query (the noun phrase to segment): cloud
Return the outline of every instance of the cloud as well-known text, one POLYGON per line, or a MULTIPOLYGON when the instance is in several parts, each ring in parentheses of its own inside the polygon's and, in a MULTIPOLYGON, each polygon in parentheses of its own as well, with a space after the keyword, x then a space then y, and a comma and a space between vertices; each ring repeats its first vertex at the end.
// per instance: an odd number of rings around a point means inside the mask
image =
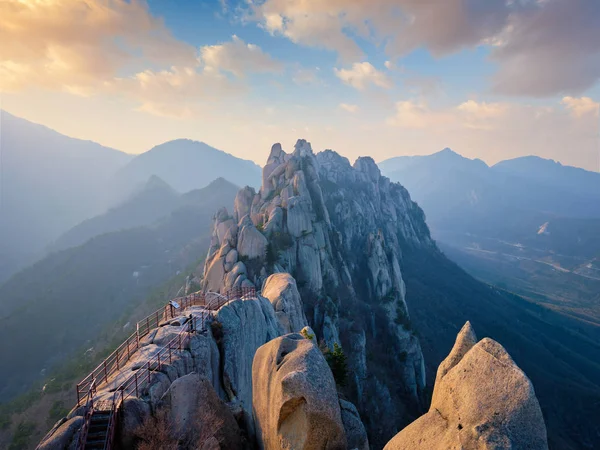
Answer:
POLYGON ((387 119, 388 125, 411 129, 422 129, 439 130, 468 128, 472 129, 489 130, 510 111, 511 105, 504 103, 495 103, 477 102, 473 100, 466 101, 454 107, 432 108, 424 101, 411 99, 397 102, 395 106, 395 115, 387 119))
POLYGON ((335 75, 345 83, 359 90, 363 90, 370 85, 372 85, 387 89, 391 88, 393 84, 386 74, 376 69, 374 66, 367 62, 361 63, 354 63, 351 69, 340 69, 334 68, 335 75))
POLYGON ((0 88, 6 91, 17 91, 30 86, 86 93, 106 80, 111 78, 125 67, 144 67, 150 64, 192 64, 196 57, 195 48, 175 39, 160 19, 151 15, 145 2, 117 0, 57 0, 35 1, 7 0, 0 3, 0 88))
POLYGON ((473 100, 469 100, 460 104, 456 108, 464 127, 476 129, 492 129, 496 121, 504 116, 509 111, 510 107, 507 103, 495 103, 477 102, 473 100))
POLYGON ((595 84, 600 76, 600 2, 595 0, 347 0, 305 0, 298 2, 283 0, 261 0, 253 4, 249 15, 273 34, 282 35, 299 44, 336 51, 346 62, 354 62, 365 57, 356 42, 361 39, 383 46, 391 57, 403 56, 418 48, 426 48, 436 57, 451 54, 466 48, 487 45, 491 48, 491 59, 498 64, 498 70, 492 80, 493 91, 506 94, 525 96, 548 96, 580 93, 595 84))
POLYGON ((238 95, 244 93, 246 89, 245 84, 231 79, 215 70, 198 67, 173 67, 167 70, 156 71, 146 70, 129 77, 116 79, 105 85, 105 92, 125 96, 138 104, 137 110, 160 116, 180 118, 185 118, 202 115, 221 101, 223 97, 238 95))
POLYGON ((505 0, 468 1, 460 0, 335 0, 326 2, 321 0, 305 0, 301 2, 292 2, 285 0, 267 0, 256 3, 251 9, 251 16, 272 34, 280 34, 299 44, 337 51, 347 61, 361 59, 362 52, 355 41, 356 37, 369 39, 378 43, 386 42, 391 54, 403 54, 425 45, 436 55, 448 54, 461 48, 477 45, 484 39, 501 31, 511 10, 505 0))
POLYGON ((363 53, 356 43, 344 33, 342 23, 339 18, 326 11, 325 2, 321 5, 311 0, 302 3, 288 2, 284 0, 271 1, 269 0, 253 7, 252 14, 259 22, 263 28, 273 35, 283 35, 295 43, 318 48, 322 48, 337 51, 347 62, 359 60, 363 53))
POLYGON ((395 115, 387 120, 388 125, 411 129, 420 129, 445 126, 453 123, 454 119, 450 113, 443 111, 431 110, 425 102, 412 100, 400 101, 395 104, 395 115))
POLYGON ((231 42, 202 47, 200 52, 202 60, 207 68, 229 72, 238 77, 242 77, 247 73, 252 72, 257 73, 282 72, 283 66, 280 62, 275 60, 269 55, 263 52, 261 48, 253 44, 247 44, 234 34, 231 42))
POLYGON ((600 113, 600 103, 595 102, 591 98, 587 97, 575 98, 567 96, 563 98, 561 102, 570 113, 573 117, 580 118, 588 116, 598 116, 600 113))
POLYGON ((499 70, 494 79, 494 90, 500 93, 514 95, 547 96, 564 93, 580 93, 595 84, 600 76, 600 2, 585 0, 548 0, 541 2, 537 2, 535 7, 511 16, 506 27, 500 37, 501 44, 495 47, 491 55, 492 59, 499 63, 499 70))
POLYGON ((354 104, 350 104, 342 103, 338 106, 342 109, 350 113, 355 113, 359 111, 359 106, 354 104))

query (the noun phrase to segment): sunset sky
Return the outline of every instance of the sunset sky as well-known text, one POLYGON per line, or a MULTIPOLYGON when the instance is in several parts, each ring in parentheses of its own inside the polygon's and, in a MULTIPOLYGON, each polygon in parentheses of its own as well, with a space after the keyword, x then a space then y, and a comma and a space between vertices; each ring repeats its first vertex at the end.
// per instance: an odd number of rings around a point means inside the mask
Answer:
POLYGON ((182 137, 200 140, 240 157, 263 163, 272 143, 281 142, 288 151, 299 137, 311 141, 315 150, 331 148, 351 159, 367 154, 379 161, 397 155, 428 154, 449 147, 465 156, 491 162, 531 154, 592 170, 599 170, 600 28, 600 1, 592 0, 223 0, 219 1, 183 0, 1 0, 0 7, 0 107, 13 114, 47 126, 70 136, 87 139, 130 153, 139 153, 165 141, 182 137))

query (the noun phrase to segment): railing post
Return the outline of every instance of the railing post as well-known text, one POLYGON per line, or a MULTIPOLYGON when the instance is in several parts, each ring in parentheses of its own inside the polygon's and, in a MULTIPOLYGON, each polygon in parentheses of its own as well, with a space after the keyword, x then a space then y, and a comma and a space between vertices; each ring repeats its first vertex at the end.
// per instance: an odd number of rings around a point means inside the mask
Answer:
POLYGON ((103 363, 104 368, 105 382, 107 381, 107 373, 106 358, 103 363))
POLYGON ((116 360, 117 370, 120 370, 119 361, 119 352, 117 348, 116 355, 116 360))

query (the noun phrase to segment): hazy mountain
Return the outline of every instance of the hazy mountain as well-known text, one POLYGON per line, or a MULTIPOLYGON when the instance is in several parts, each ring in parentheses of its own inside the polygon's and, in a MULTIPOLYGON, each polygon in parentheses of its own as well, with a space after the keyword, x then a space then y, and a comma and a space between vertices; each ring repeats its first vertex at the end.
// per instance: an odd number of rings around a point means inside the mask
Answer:
MULTIPOLYGON (((141 189, 133 194, 129 199, 101 215, 88 219, 77 225, 59 237, 52 246, 51 250, 59 250, 82 244, 91 238, 105 233, 150 224, 159 218, 168 214, 184 204, 184 197, 159 178, 153 175, 141 189)), ((227 184, 222 178, 217 182, 227 184)))
POLYGON ((125 192, 131 192, 135 187, 144 182, 152 175, 156 175, 179 192, 185 192, 204 187, 217 177, 222 177, 240 186, 248 185, 255 187, 259 186, 261 181, 261 168, 250 161, 240 159, 201 142, 184 139, 178 139, 161 144, 137 156, 117 173, 113 182, 113 190, 118 196, 125 192))
POLYGON ((544 223, 564 218, 600 218, 600 175, 535 157, 528 157, 502 162, 490 167, 480 160, 470 160, 447 149, 433 155, 391 158, 379 164, 383 173, 395 181, 401 182, 425 211, 429 224, 435 232, 439 230, 480 235, 518 242, 529 237, 535 237, 544 223))
POLYGON ((542 185, 552 186, 577 195, 594 197, 597 198, 600 192, 600 174, 575 167, 567 166, 555 161, 541 158, 536 156, 526 156, 523 157, 502 161, 493 166, 493 170, 496 172, 518 176, 532 180, 542 185))
POLYGON ((103 207, 103 192, 106 184, 116 171, 127 163, 133 156, 100 145, 93 142, 70 138, 45 127, 14 116, 4 111, 0 111, 1 130, 0 135, 1 160, 0 171, 1 186, 0 213, 0 281, 37 256, 46 245, 62 233, 84 219, 101 211, 103 207))
MULTIPOLYGON (((214 212, 223 206, 231 207, 238 188, 229 182, 218 180, 203 189, 186 195, 183 203, 178 203, 181 196, 175 197, 176 209, 155 221, 152 226, 144 226, 107 233, 88 240, 85 244, 52 254, 17 274, 0 287, 0 342, 19 342, 18 346, 0 345, 0 358, 11 370, 0 373, 0 400, 10 398, 27 389, 33 381, 41 377, 41 369, 51 369, 95 337, 98 333, 123 315, 124 311, 135 307, 151 289, 159 285, 193 262, 205 256, 210 239, 210 231, 214 212)), ((122 212, 118 209, 89 223, 101 226, 114 226, 120 220, 124 224, 122 212)), ((165 189, 154 178, 149 187, 157 185, 165 194, 165 189)))

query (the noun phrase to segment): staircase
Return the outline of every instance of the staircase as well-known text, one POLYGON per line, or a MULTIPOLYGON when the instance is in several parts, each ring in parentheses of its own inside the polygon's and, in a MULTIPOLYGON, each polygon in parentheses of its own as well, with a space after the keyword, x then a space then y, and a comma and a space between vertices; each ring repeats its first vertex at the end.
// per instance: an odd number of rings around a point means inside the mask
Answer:
POLYGON ((89 427, 84 449, 88 450, 107 450, 111 448, 112 440, 112 434, 114 426, 114 416, 115 412, 113 406, 113 402, 104 401, 95 405, 90 421, 89 427))

